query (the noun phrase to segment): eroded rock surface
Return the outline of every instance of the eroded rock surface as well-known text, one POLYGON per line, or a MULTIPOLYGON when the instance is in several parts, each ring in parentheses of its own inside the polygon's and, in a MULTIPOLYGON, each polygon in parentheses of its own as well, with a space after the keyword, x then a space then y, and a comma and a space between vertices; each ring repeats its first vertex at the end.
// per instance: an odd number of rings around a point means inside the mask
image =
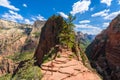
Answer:
POLYGON ((11 59, 11 56, 16 57, 17 57, 16 55, 20 54, 24 54, 26 52, 33 52, 37 46, 39 38, 39 36, 36 36, 40 34, 41 29, 43 26, 45 22, 39 21, 35 22, 34 25, 24 24, 22 24, 10 21, 0 19, 0 76, 4 75, 8 73, 12 74, 16 68, 19 63, 19 61, 17 65, 16 62, 11 59), (31 32, 39 32, 39 34, 35 34, 31 32), (8 58, 9 56, 9 60, 8 58))
POLYGON ((42 65, 42 70, 43 76, 42 80, 101 80, 101 78, 95 73, 97 72, 94 72, 83 65, 82 60, 81 58, 80 61, 77 60, 71 57, 70 57, 73 53, 70 51, 65 50, 67 51, 63 51, 59 53, 58 53, 60 57, 57 57, 56 59, 43 64, 42 65))
POLYGON ((40 66, 43 61, 43 59, 44 55, 48 53, 51 49, 51 48, 55 47, 55 45, 59 44, 58 40, 58 36, 57 36, 61 27, 62 27, 63 22, 63 18, 61 17, 57 17, 59 18, 52 18, 54 19, 51 18, 48 20, 42 29, 39 42, 37 49, 34 56, 35 56, 36 60, 37 60, 37 64, 40 66))
POLYGON ((7 58, 5 58, 1 56, 0 57, 0 76, 11 73, 13 73, 15 69, 16 69, 18 64, 16 64, 11 60, 7 58))
POLYGON ((108 28, 101 33, 102 34, 97 35, 94 41, 90 44, 86 50, 86 52, 91 62, 91 65, 95 68, 96 68, 99 73, 104 77, 104 80, 120 80, 120 15, 119 15, 114 19, 113 19, 108 28))

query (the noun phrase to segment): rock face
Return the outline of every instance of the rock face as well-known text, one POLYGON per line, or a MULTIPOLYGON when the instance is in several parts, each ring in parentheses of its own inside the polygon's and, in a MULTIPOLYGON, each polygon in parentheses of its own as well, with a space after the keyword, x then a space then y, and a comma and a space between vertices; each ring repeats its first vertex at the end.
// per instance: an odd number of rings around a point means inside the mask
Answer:
POLYGON ((11 54, 9 55, 19 52, 28 51, 28 48, 32 50, 36 48, 38 43, 39 37, 38 35, 40 34, 42 26, 43 27, 45 23, 45 21, 38 21, 40 20, 34 21, 36 22, 32 25, 26 24, 22 24, 10 21, 0 19, 0 54, 8 55, 11 54), (35 33, 36 31, 36 35, 35 33))
POLYGON ((59 18, 51 17, 53 18, 48 19, 46 23, 42 29, 39 42, 38 46, 36 50, 35 55, 34 55, 37 61, 37 64, 40 66, 43 60, 42 60, 45 54, 46 54, 50 51, 52 47, 56 47, 54 46, 59 43, 58 41, 58 37, 57 39, 58 35, 57 37, 58 34, 61 27, 63 23, 63 18, 61 17, 57 17, 59 18))
POLYGON ((5 35, 0 36, 0 54, 4 55, 8 55, 13 54, 16 52, 20 51, 23 45, 24 45, 27 38, 27 36, 22 36, 22 34, 16 33, 10 35, 9 33, 9 36, 5 35))
POLYGON ((13 73, 16 68, 17 68, 17 64, 15 64, 12 60, 5 58, 1 56, 0 57, 0 76, 5 75, 7 73, 13 73))
POLYGON ((76 35, 79 41, 84 43, 85 42, 89 41, 90 42, 94 40, 95 36, 96 35, 90 35, 86 33, 86 34, 83 33, 79 31, 79 33, 78 31, 76 35))
POLYGON ((34 22, 33 27, 32 33, 39 32, 41 32, 41 28, 45 25, 46 21, 42 21, 38 20, 34 22))
POLYGON ((18 67, 16 66, 20 63, 17 64, 9 58, 9 59, 5 57, 8 57, 12 55, 13 57, 15 53, 21 53, 30 52, 34 51, 37 46, 39 38, 39 36, 36 37, 36 34, 31 33, 35 31, 40 33, 41 29, 41 26, 42 28, 44 23, 40 21, 35 22, 33 26, 28 24, 22 24, 10 21, 0 19, 0 76, 4 75, 8 73, 11 73, 12 75, 13 71, 18 67))
POLYGON ((11 54, 18 52, 21 50, 22 46, 24 46, 25 42, 27 38, 27 35, 26 28, 31 28, 31 25, 21 24, 10 21, 2 20, 0 18, 0 54, 8 55, 11 54))
POLYGON ((79 32, 76 33, 76 38, 79 43, 81 48, 84 50, 85 50, 88 45, 94 40, 95 36, 96 35, 91 35, 86 33, 86 34, 83 33, 79 31, 79 32))
POLYGON ((97 35, 94 41, 90 44, 86 50, 86 52, 91 62, 91 65, 95 68, 96 68, 99 73, 103 76, 104 80, 120 80, 120 15, 119 15, 114 19, 113 19, 108 28, 101 33, 102 34, 97 35))

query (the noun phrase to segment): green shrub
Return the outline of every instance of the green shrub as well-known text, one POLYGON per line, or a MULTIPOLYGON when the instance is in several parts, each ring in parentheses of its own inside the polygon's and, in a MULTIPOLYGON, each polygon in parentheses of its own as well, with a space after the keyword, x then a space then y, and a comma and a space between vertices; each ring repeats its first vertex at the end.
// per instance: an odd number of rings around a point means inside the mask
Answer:
POLYGON ((48 52, 50 53, 48 53, 44 56, 43 61, 45 63, 53 59, 52 57, 56 54, 57 54, 57 52, 55 48, 50 48, 52 49, 48 52))
POLYGON ((60 45, 61 43, 64 47, 64 45, 71 49, 73 47, 75 40, 74 26, 75 25, 71 22, 76 18, 74 17, 73 16, 69 14, 68 19, 67 20, 63 20, 62 29, 61 27, 60 31, 58 35, 60 45))
POLYGON ((13 76, 11 74, 7 74, 5 75, 0 77, 0 80, 11 80, 11 76, 13 76))
POLYGON ((59 54, 58 53, 57 58, 61 58, 61 55, 59 54))
POLYGON ((33 58, 32 60, 30 60, 23 65, 25 66, 19 69, 19 70, 13 78, 13 80, 41 80, 42 76, 42 74, 40 68, 38 66, 34 66, 34 62, 35 62, 33 58))
POLYGON ((25 52, 21 53, 15 53, 14 55, 8 56, 8 58, 14 60, 12 61, 18 62, 30 59, 33 57, 34 53, 32 52, 25 52))
POLYGON ((36 38, 40 37, 40 32, 35 32, 32 34, 34 34, 36 38))

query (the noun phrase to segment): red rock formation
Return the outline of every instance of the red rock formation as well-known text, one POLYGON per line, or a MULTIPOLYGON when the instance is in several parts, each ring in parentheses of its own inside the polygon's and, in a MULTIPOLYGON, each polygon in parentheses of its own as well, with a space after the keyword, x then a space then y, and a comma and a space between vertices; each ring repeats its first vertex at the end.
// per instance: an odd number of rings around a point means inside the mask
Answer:
POLYGON ((62 26, 63 22, 63 18, 59 16, 60 17, 55 18, 57 17, 54 16, 50 18, 46 23, 42 29, 39 42, 37 49, 34 56, 35 56, 36 60, 37 60, 37 64, 40 66, 43 60, 44 55, 48 53, 52 47, 56 47, 54 46, 60 42, 58 42, 58 38, 57 37, 59 36, 57 36, 60 30, 62 26))
POLYGON ((104 80, 120 80, 120 15, 119 15, 110 23, 109 27, 100 34, 96 36, 95 40, 90 44, 86 50, 86 52, 90 60, 93 67, 97 69, 97 70, 104 78, 104 80))

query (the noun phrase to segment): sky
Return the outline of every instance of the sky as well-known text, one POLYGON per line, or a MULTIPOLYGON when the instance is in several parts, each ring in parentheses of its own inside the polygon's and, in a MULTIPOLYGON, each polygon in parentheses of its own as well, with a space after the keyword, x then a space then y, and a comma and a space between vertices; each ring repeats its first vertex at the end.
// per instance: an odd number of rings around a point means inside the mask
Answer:
POLYGON ((76 20, 74 20, 75 27, 75 31, 81 31, 81 32, 95 35, 100 33, 102 30, 107 28, 112 19, 114 19, 120 12, 120 0, 0 0, 0 18, 3 19, 12 21, 20 23, 31 24, 35 23, 34 22, 34 21, 39 20, 44 21, 48 19, 48 18, 54 14, 60 15, 66 19, 69 17, 67 16, 70 12, 73 16, 76 16, 76 20))

